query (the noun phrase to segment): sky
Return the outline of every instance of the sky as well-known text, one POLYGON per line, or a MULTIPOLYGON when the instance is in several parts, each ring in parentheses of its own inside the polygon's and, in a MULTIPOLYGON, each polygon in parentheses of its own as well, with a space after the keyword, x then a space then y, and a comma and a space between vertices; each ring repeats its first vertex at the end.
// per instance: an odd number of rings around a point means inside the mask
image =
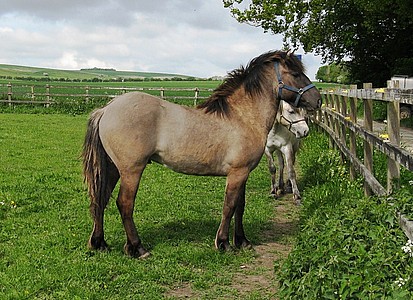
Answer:
MULTIPOLYGON (((9 64, 70 70, 78 70, 82 68, 113 68, 117 70, 170 73, 206 78, 214 76, 224 76, 230 71, 248 63, 253 58, 267 51, 282 49, 282 36, 266 33, 260 28, 238 23, 231 15, 229 10, 224 8, 222 0, 63 0, 0 0, 0 64, 9 64)), ((321 65, 321 57, 298 50, 296 53, 304 54, 302 60, 307 70, 307 75, 314 80, 316 72, 321 65)))

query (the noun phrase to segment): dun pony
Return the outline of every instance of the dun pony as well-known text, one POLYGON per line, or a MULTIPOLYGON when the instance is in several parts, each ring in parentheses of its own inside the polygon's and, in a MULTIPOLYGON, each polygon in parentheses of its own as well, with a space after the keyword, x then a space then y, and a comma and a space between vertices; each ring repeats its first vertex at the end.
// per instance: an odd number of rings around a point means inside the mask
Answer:
POLYGON ((247 66, 232 71, 207 101, 195 108, 186 107, 171 103, 147 94, 137 92, 124 94, 114 99, 104 107, 93 112, 89 120, 83 151, 83 170, 91 201, 90 209, 94 224, 88 247, 95 249, 107 249, 107 244, 104 237, 103 221, 105 208, 116 184, 120 179, 120 188, 116 203, 120 213, 126 234, 125 253, 133 257, 145 257, 150 254, 143 246, 133 219, 134 204, 141 177, 146 166, 151 161, 159 163, 177 172, 196 175, 226 176, 226 187, 221 221, 215 239, 215 247, 223 251, 231 249, 229 232, 230 222, 234 215, 234 225, 233 243, 236 248, 250 247, 251 243, 246 237, 243 226, 243 218, 245 203, 245 187, 249 174, 258 164, 263 154, 268 134, 273 125, 281 97, 286 101, 309 110, 318 109, 321 105, 321 95, 304 73, 304 69, 300 61, 289 52, 271 51, 254 58, 247 66))

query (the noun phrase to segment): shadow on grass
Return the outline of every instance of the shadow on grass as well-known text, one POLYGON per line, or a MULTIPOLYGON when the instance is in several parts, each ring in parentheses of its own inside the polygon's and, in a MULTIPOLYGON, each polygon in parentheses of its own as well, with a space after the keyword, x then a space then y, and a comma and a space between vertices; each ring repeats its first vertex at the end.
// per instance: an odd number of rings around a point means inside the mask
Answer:
MULTIPOLYGON (((186 244, 189 248, 192 244, 197 245, 202 244, 207 246, 213 248, 216 232, 219 226, 219 221, 209 219, 195 220, 181 219, 164 223, 148 224, 148 226, 141 226, 137 228, 141 239, 144 246, 147 250, 151 251, 159 245, 181 246, 186 244)), ((250 240, 253 246, 257 246, 262 244, 283 242, 286 236, 295 235, 298 229, 298 220, 280 221, 273 219, 265 222, 249 222, 245 223, 244 227, 247 238, 250 240)), ((116 231, 115 236, 108 236, 111 250, 119 251, 123 251, 123 246, 126 240, 125 237, 123 227, 116 231)), ((230 235, 230 241, 232 245, 233 227, 233 222, 231 222, 230 235)))

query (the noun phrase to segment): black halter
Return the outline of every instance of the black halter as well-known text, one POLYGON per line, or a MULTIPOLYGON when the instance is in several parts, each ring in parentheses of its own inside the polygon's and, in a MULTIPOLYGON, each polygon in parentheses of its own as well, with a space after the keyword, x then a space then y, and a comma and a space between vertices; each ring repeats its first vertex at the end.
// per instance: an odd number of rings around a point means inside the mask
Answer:
POLYGON ((296 107, 298 107, 298 105, 302 95, 307 91, 316 86, 314 84, 310 84, 306 86, 303 88, 298 89, 287 85, 286 86, 282 80, 281 75, 279 71, 279 63, 277 60, 274 64, 274 66, 278 81, 278 88, 277 99, 280 100, 282 99, 282 89, 284 88, 287 90, 297 93, 297 96, 294 103, 290 103, 296 107))

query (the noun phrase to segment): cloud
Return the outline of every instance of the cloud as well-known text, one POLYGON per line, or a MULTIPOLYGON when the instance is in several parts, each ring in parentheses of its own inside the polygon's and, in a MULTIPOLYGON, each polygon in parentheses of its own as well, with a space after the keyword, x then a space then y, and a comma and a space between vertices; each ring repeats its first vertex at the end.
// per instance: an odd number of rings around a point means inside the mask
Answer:
MULTIPOLYGON (((208 1, 200 0, 153 0, 149 1, 119 0, 78 0, 66 1, 44 0, 31 1, 16 0, 12 1, 0 1, 0 40, 5 41, 0 48, 0 63, 5 63, 58 68, 76 69, 88 67, 108 67, 124 70, 176 73, 204 77, 222 75, 246 63, 254 57, 266 51, 282 47, 282 37, 263 33, 262 29, 238 23, 223 6, 221 0, 208 1)), ((305 55, 304 60, 309 71, 318 68, 319 62, 311 56, 305 55)))

